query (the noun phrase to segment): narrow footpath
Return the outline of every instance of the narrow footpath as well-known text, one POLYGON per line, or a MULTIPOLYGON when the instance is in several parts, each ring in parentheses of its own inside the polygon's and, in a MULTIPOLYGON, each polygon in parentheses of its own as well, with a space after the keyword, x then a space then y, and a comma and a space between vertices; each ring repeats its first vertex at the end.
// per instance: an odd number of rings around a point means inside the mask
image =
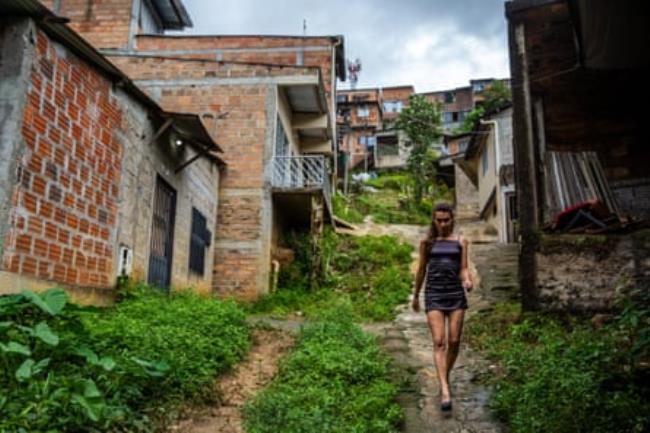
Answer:
MULTIPOLYGON (((488 408, 489 391, 477 381, 479 376, 492 366, 464 341, 451 378, 453 402, 452 412, 444 413, 439 410, 439 386, 433 362, 432 342, 425 314, 411 311, 410 302, 402 307, 394 322, 364 326, 366 330, 380 337, 385 349, 393 358, 402 388, 398 399, 405 412, 404 433, 440 432, 477 433, 504 432, 505 428, 495 421, 488 408)), ((470 267, 476 283, 468 299, 470 307, 465 320, 470 320, 478 311, 488 308, 495 302, 516 294, 517 245, 501 245, 485 230, 481 222, 471 222, 460 223, 458 231, 471 240, 470 267)), ((407 225, 381 225, 367 222, 358 230, 363 233, 376 235, 389 234, 395 235, 415 246, 413 272, 417 266, 417 246, 426 233, 427 227, 407 225)))

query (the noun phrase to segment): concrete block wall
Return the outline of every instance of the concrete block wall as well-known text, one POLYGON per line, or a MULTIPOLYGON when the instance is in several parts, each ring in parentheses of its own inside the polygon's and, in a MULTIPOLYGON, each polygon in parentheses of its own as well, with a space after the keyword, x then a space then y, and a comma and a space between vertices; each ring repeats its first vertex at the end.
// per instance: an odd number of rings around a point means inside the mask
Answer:
POLYGON ((129 95, 119 92, 118 96, 123 106, 127 107, 124 116, 126 127, 121 135, 124 146, 124 154, 118 208, 117 247, 128 247, 133 254, 131 279, 148 281, 154 199, 158 175, 176 191, 176 200, 171 269, 171 288, 190 288, 202 293, 210 293, 212 280, 212 259, 214 252, 214 241, 205 251, 204 274, 200 275, 189 270, 189 260, 192 222, 192 208, 196 208, 206 219, 208 227, 213 234, 216 221, 219 172, 217 165, 205 158, 200 158, 177 174, 174 169, 196 153, 191 147, 186 146, 180 150, 174 148, 167 135, 163 134, 155 143, 148 142, 158 129, 152 123, 147 109, 133 101, 129 95))
POLYGON ((4 28, 4 32, 13 33, 13 37, 3 41, 3 52, 10 49, 23 58, 18 80, 24 100, 17 99, 15 107, 22 107, 16 131, 19 135, 10 153, 12 172, 8 173, 10 181, 3 186, 11 188, 11 194, 4 196, 3 208, 8 207, 8 225, 4 226, 1 264, 2 290, 18 290, 41 281, 55 281, 69 286, 95 289, 98 295, 112 284, 114 245, 122 154, 122 148, 118 136, 123 127, 123 113, 112 90, 112 83, 87 64, 70 53, 26 20, 4 28))

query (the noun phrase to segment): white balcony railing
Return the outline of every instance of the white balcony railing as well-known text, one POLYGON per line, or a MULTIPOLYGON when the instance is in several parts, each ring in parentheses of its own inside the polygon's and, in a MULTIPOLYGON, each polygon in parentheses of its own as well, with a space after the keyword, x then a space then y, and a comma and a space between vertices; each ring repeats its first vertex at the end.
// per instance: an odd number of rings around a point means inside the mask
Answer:
POLYGON ((310 155, 308 156, 276 156, 272 158, 270 162, 271 182, 272 187, 291 190, 292 189, 322 189, 327 206, 331 209, 331 194, 329 178, 325 157, 321 155, 310 155))

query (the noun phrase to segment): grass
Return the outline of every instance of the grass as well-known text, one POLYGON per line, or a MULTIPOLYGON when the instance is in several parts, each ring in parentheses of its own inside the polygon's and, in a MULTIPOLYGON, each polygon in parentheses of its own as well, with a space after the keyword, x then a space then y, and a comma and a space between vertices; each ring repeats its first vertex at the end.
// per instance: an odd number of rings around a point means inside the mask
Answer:
POLYGON ((413 224, 426 225, 430 223, 433 203, 439 201, 451 201, 453 194, 443 183, 430 188, 422 202, 417 204, 411 199, 411 194, 413 182, 408 173, 404 172, 393 173, 381 175, 365 182, 364 186, 374 188, 376 192, 371 192, 359 185, 348 196, 336 195, 333 200, 334 213, 341 218, 352 223, 359 223, 363 221, 364 217, 370 215, 375 222, 389 224, 413 224))
POLYGON ((288 241, 296 253, 296 262, 282 268, 277 291, 246 307, 250 313, 261 313, 283 316, 299 311, 309 318, 338 304, 342 299, 348 302, 355 319, 362 321, 375 321, 390 320, 394 317, 396 306, 406 301, 412 284, 410 269, 412 246, 401 242, 394 236, 370 236, 356 237, 344 235, 336 235, 328 230, 323 239, 323 275, 316 285, 309 285, 310 267, 308 241, 305 236, 295 236, 288 241))
POLYGON ((641 432, 650 429, 650 372, 648 368, 650 357, 650 310, 636 305, 628 307, 619 315, 599 328, 583 317, 548 315, 537 313, 521 313, 519 305, 511 303, 497 304, 493 310, 482 313, 469 321, 469 337, 473 345, 484 351, 500 368, 487 379, 494 388, 491 404, 498 417, 507 423, 513 433, 528 433, 543 431, 562 432, 641 432))
POLYGON ((248 433, 350 432, 361 433, 385 433, 394 432, 403 415, 395 400, 397 389, 390 379, 387 358, 381 352, 374 338, 364 333, 352 320, 350 311, 342 305, 321 314, 319 320, 302 328, 295 350, 283 360, 278 375, 269 386, 247 403, 244 413, 248 433))

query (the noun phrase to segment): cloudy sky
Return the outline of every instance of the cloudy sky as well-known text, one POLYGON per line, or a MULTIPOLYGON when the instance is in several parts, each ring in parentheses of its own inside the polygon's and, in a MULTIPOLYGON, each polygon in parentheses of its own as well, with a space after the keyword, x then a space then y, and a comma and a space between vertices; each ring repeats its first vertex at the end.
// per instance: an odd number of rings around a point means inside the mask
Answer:
MULTIPOLYGON (((368 87, 413 84, 418 92, 451 88, 467 85, 470 78, 503 78, 509 75, 506 26, 503 0, 239 0, 235 1, 183 0, 195 26, 188 32, 199 34, 264 34, 303 35, 303 20, 307 21, 307 36, 344 34, 346 57, 352 60, 359 58, 362 64, 358 87, 368 87)), ((342 83, 339 88, 346 88, 348 83, 342 83)))

